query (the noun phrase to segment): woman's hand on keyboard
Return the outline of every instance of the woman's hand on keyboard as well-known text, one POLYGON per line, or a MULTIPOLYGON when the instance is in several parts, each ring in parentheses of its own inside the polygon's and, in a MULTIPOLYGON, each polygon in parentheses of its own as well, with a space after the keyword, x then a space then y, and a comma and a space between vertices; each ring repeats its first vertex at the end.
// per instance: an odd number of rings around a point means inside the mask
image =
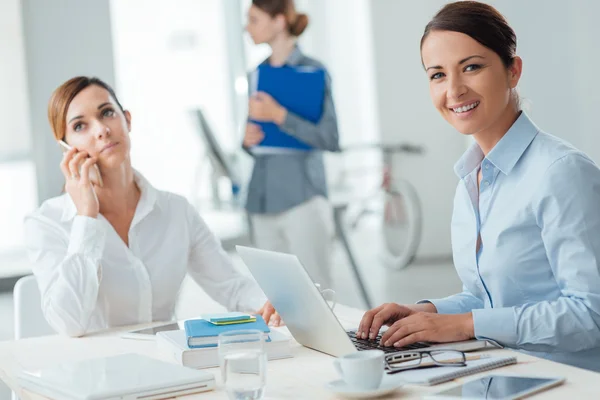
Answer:
POLYGON ((418 342, 435 342, 442 343, 468 340, 474 337, 474 330, 472 314, 471 312, 463 314, 442 314, 422 312, 413 312, 413 313, 393 323, 387 331, 382 335, 381 344, 385 346, 403 347, 418 342))
POLYGON ((393 303, 387 303, 370 310, 365 313, 359 325, 356 336, 363 339, 375 339, 383 325, 390 326, 396 322, 414 313, 415 311, 406 306, 393 303))

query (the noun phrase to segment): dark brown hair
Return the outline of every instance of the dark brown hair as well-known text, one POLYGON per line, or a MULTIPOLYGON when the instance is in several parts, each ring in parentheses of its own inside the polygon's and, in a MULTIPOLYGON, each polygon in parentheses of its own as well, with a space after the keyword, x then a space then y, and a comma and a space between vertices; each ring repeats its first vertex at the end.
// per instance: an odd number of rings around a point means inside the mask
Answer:
POLYGON ((59 86, 53 93, 50 99, 48 107, 48 119, 56 140, 64 140, 67 124, 66 120, 68 109, 73 99, 82 91, 86 88, 92 85, 96 85, 101 87, 108 91, 110 95, 115 101, 120 109, 124 111, 123 107, 118 100, 112 87, 98 78, 92 77, 79 76, 71 79, 59 86))
POLYGON ((516 52, 517 41, 515 32, 509 25, 504 16, 491 6, 477 1, 457 1, 446 5, 439 11, 427 25, 421 40, 421 48, 428 35, 433 31, 451 31, 466 34, 484 46, 497 53, 507 69, 512 65, 516 52))
POLYGON ((287 24, 289 33, 294 36, 299 36, 304 32, 309 22, 308 16, 303 13, 297 13, 295 7, 294 0, 253 0, 252 4, 268 14, 273 18, 280 14, 284 16, 287 24))

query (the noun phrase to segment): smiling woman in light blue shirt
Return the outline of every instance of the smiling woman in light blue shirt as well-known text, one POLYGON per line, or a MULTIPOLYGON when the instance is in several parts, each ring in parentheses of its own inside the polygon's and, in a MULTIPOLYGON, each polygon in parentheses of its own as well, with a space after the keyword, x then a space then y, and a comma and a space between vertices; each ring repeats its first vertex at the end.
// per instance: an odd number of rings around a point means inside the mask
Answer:
POLYGON ((381 340, 386 345, 403 346, 418 341, 450 342, 472 338, 489 339, 534 355, 600 372, 600 170, 587 156, 564 141, 540 130, 520 108, 516 89, 522 70, 522 61, 516 54, 516 36, 504 18, 491 6, 476 2, 463 1, 446 5, 427 26, 421 44, 422 61, 430 82, 430 92, 434 105, 445 119, 461 133, 470 135, 476 140, 454 167, 459 180, 455 197, 451 231, 454 263, 463 285, 463 292, 446 298, 428 300, 416 305, 385 304, 366 313, 358 329, 362 336, 373 335, 384 325, 391 326, 381 340))

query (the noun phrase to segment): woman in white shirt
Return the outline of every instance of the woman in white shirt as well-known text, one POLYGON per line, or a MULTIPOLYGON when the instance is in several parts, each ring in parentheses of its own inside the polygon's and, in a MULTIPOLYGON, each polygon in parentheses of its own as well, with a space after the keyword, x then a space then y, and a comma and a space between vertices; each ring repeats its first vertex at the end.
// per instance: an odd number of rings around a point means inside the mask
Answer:
MULTIPOLYGON (((172 319, 181 284, 187 272, 213 298, 230 310, 255 311, 265 304, 266 298, 255 282, 237 272, 219 242, 192 206, 181 196, 155 189, 131 166, 130 145, 131 114, 122 107, 111 87, 97 78, 76 77, 63 84, 53 93, 48 110, 50 124, 57 140, 63 140, 73 148, 64 155, 60 167, 66 179, 65 194, 48 200, 25 220, 26 242, 41 295, 43 312, 50 326, 60 333, 75 336, 110 327, 172 319), (95 175, 96 165, 101 173, 101 181, 95 175)), ((270 304, 263 316, 268 321, 273 310, 270 304)))

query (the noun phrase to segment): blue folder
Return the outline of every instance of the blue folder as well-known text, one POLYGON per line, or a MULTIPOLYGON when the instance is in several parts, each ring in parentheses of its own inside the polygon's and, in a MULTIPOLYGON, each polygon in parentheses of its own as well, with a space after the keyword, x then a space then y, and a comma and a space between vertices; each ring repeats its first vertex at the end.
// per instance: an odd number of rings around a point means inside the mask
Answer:
MULTIPOLYGON (((256 89, 267 93, 272 96, 275 100, 289 111, 315 124, 321 119, 325 92, 325 71, 319 68, 307 67, 294 67, 290 66, 274 67, 264 63, 257 68, 258 80, 256 89)), ((251 121, 261 126, 266 138, 257 146, 262 147, 271 147, 305 151, 312 150, 311 146, 282 131, 275 123, 251 121)))
POLYGON ((256 315, 256 322, 225 325, 215 325, 203 319, 185 320, 184 327, 186 333, 188 348, 194 348, 217 347, 218 335, 223 332, 238 330, 246 330, 250 329, 263 331, 265 336, 265 341, 270 341, 268 335, 270 331, 268 326, 260 315, 256 315))

